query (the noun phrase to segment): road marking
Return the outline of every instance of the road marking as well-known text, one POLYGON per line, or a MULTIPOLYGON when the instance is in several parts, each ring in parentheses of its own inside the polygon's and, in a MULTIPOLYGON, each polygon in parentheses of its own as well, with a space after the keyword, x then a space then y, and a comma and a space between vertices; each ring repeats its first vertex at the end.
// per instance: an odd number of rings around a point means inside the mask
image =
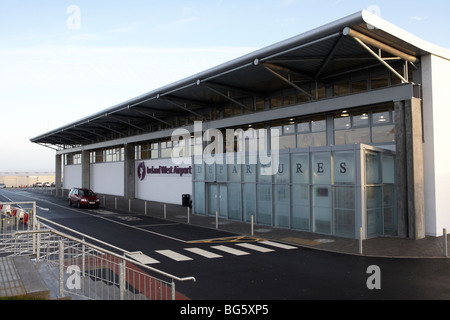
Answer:
POLYGON ((185 248, 185 250, 186 250, 193 253, 197 254, 210 259, 215 258, 221 258, 222 256, 205 250, 198 248, 185 248))
POLYGON ((249 253, 240 250, 225 246, 221 245, 217 246, 213 246, 210 248, 212 248, 229 253, 235 255, 240 256, 245 255, 249 255, 249 253))
POLYGON ((176 261, 185 261, 194 260, 191 258, 178 253, 171 250, 156 250, 155 252, 170 258, 176 261))
POLYGON ((263 247, 248 243, 240 243, 236 245, 249 249, 264 253, 271 252, 275 251, 272 249, 263 247))
POLYGON ((216 238, 210 239, 206 239, 190 241, 187 242, 192 244, 199 243, 228 243, 235 242, 233 243, 242 242, 258 242, 264 240, 260 238, 251 237, 247 236, 232 236, 230 237, 216 238))
POLYGON ((280 248, 289 250, 296 249, 298 248, 296 247, 279 243, 270 241, 263 241, 260 243, 265 244, 271 246, 280 248))
POLYGON ((142 221, 142 219, 134 216, 117 216, 117 218, 122 220, 125 221, 131 222, 136 221, 142 221))
POLYGON ((139 262, 146 265, 149 264, 153 264, 160 263, 159 261, 148 256, 143 254, 142 252, 130 252, 132 253, 127 253, 127 255, 139 262))

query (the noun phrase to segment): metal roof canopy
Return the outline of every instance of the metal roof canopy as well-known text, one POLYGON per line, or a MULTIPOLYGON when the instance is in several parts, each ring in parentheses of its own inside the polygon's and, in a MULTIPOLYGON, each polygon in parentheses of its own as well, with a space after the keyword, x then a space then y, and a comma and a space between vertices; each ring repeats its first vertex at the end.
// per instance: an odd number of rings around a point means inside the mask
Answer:
POLYGON ((304 84, 317 82, 326 83, 337 76, 363 69, 383 65, 388 68, 404 82, 409 81, 390 67, 391 58, 401 59, 413 64, 419 61, 418 57, 432 53, 450 60, 450 52, 420 39, 366 11, 362 11, 321 27, 267 47, 221 65, 137 97, 29 140, 51 148, 64 149, 117 139, 129 135, 129 130, 134 130, 134 135, 152 132, 151 125, 162 124, 170 128, 172 124, 166 121, 167 117, 182 114, 202 115, 197 110, 214 106, 219 108, 231 103, 239 107, 249 108, 241 102, 243 98, 265 98, 268 94, 286 89, 292 89, 311 95, 300 87, 304 84))

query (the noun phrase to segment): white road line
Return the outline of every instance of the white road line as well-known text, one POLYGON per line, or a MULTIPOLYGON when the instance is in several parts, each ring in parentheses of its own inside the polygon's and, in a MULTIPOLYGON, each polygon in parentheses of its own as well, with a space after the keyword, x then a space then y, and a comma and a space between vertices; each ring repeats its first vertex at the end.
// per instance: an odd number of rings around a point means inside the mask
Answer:
MULTIPOLYGON (((36 201, 40 201, 49 203, 49 204, 82 214, 100 219, 101 219, 114 223, 122 225, 126 227, 138 230, 144 232, 152 234, 169 239, 184 243, 187 241, 179 239, 173 237, 152 231, 140 228, 140 227, 120 222, 116 220, 113 220, 104 216, 99 215, 90 213, 86 210, 78 209, 73 208, 66 205, 60 205, 44 199, 41 199, 29 196, 25 196, 32 199, 36 201)), ((4 194, 1 195, 7 198, 4 194)), ((10 202, 15 202, 11 200, 10 200, 10 202)))
POLYGON ((185 261, 194 260, 191 258, 178 253, 171 250, 156 250, 155 252, 170 258, 176 261, 185 261))
POLYGON ((159 261, 141 253, 142 252, 131 252, 133 253, 128 253, 127 255, 141 263, 146 265, 149 264, 153 264, 160 263, 159 261))
POLYGON ((249 255, 249 253, 236 249, 221 245, 217 246, 213 246, 210 248, 212 248, 229 253, 235 255, 240 256, 245 255, 249 255))
POLYGON ((249 243, 240 243, 236 245, 249 249, 264 253, 271 252, 275 251, 272 249, 259 246, 249 243))
POLYGON ((260 242, 260 243, 271 246, 284 249, 290 250, 294 249, 297 249, 297 247, 292 246, 279 243, 270 241, 264 241, 260 242))
POLYGON ((193 253, 197 254, 210 259, 215 258, 221 258, 222 256, 205 250, 198 248, 185 248, 185 250, 186 250, 193 253))

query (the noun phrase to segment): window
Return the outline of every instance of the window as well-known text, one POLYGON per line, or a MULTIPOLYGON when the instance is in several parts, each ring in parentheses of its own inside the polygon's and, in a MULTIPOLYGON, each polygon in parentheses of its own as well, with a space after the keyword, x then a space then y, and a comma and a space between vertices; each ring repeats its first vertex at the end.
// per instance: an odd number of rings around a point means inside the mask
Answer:
POLYGON ((137 146, 136 151, 136 159, 153 159, 158 158, 158 143, 145 142, 137 146))
POLYGON ((393 122, 393 111, 389 110, 383 110, 381 111, 373 112, 372 117, 372 143, 384 143, 395 142, 395 126, 393 122))
POLYGON ((356 81, 351 84, 352 93, 357 93, 367 91, 367 80, 359 80, 361 81, 356 81))
POLYGON ((301 120, 297 125, 298 132, 297 137, 297 147, 300 148, 304 147, 321 146, 326 146, 326 123, 325 116, 319 116, 313 118, 310 120, 301 120))
POLYGON ((376 111, 363 110, 353 111, 342 110, 334 115, 334 145, 341 145, 357 143, 391 143, 395 142, 395 135, 393 117, 393 112, 392 108, 376 111))
POLYGON ((273 109, 280 108, 283 104, 283 98, 281 97, 274 97, 270 99, 270 107, 273 109))
POLYGON ((383 74, 385 75, 376 76, 371 78, 371 89, 376 89, 386 87, 389 85, 388 76, 387 74, 383 74))
POLYGON ((172 141, 168 140, 170 141, 165 141, 161 142, 161 158, 170 158, 172 155, 172 141))
POLYGON ((334 118, 335 140, 335 145, 340 145, 358 143, 370 143, 370 135, 369 116, 367 112, 349 113, 346 109, 344 111, 337 113, 334 118))
POLYGON ((105 152, 105 162, 113 162, 122 161, 124 158, 124 148, 114 148, 110 149, 106 149, 105 152))
POLYGON ((319 88, 311 90, 311 95, 312 95, 314 99, 316 99, 320 100, 325 98, 326 96, 326 94, 325 87, 319 87, 319 88))
POLYGON ((350 93, 350 87, 348 82, 344 82, 342 83, 337 83, 333 85, 333 95, 336 96, 345 95, 350 93))
POLYGON ((81 153, 76 153, 78 154, 70 154, 66 155, 66 161, 65 159, 66 165, 76 165, 81 164, 81 160, 82 156, 81 153))

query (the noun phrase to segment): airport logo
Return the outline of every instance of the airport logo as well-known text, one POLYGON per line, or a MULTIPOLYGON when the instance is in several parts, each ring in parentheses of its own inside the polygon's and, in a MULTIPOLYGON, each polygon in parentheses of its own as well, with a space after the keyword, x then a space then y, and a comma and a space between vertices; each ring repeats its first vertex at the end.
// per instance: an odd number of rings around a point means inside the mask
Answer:
POLYGON ((177 166, 168 166, 162 165, 147 167, 144 161, 138 164, 137 170, 137 174, 140 181, 143 181, 149 175, 176 175, 181 177, 185 175, 192 175, 192 170, 193 170, 192 166, 187 167, 177 166))
POLYGON ((146 175, 146 169, 145 162, 141 162, 138 166, 137 171, 138 177, 140 181, 143 181, 145 179, 146 175))

